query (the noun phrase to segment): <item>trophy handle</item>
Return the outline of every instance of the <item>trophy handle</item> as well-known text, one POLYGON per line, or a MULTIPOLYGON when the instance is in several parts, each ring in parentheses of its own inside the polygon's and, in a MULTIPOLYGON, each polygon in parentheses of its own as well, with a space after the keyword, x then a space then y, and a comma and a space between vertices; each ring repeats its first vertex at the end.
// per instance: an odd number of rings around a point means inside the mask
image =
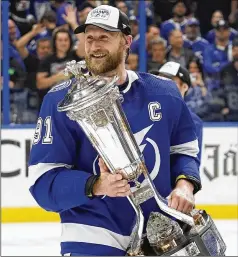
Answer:
POLYGON ((136 256, 140 254, 141 250, 142 240, 144 224, 144 218, 142 210, 140 206, 135 204, 134 201, 133 196, 128 196, 130 197, 127 197, 134 210, 136 214, 136 223, 132 231, 131 235, 131 239, 130 243, 128 247, 127 254, 129 256, 136 256))
POLYGON ((176 210, 169 207, 168 206, 168 201, 159 194, 148 172, 144 172, 144 175, 148 182, 148 184, 152 191, 153 191, 154 197, 160 209, 171 216, 172 216, 181 221, 191 226, 193 226, 195 225, 193 217, 190 216, 176 210))

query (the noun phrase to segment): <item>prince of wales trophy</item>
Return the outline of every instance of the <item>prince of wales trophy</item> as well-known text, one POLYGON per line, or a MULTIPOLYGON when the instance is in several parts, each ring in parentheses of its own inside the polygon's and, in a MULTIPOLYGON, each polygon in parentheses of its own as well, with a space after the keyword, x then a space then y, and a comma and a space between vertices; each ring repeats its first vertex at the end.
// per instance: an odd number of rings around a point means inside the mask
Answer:
POLYGON ((131 240, 127 250, 127 255, 132 256, 143 255, 141 256, 152 255, 157 256, 161 255, 168 256, 220 256, 225 254, 226 246, 211 217, 204 210, 194 210, 189 216, 169 207, 167 201, 158 193, 146 167, 143 156, 138 146, 122 108, 121 103, 123 99, 116 84, 117 76, 110 78, 92 75, 88 72, 85 61, 77 62, 73 60, 67 63, 64 75, 73 74, 75 78, 71 87, 65 97, 58 105, 58 112, 65 112, 70 119, 77 122, 96 150, 108 167, 111 173, 115 173, 118 169, 122 170, 122 176, 130 182, 134 182, 136 186, 136 190, 131 195, 127 197, 135 212, 136 216, 136 223, 131 234, 131 240), (154 196, 159 208, 168 215, 166 216, 158 212, 151 212, 149 219, 146 225, 146 235, 143 235, 144 221, 144 217, 140 204, 146 201, 154 196), (146 183, 142 185, 137 180, 142 173, 145 178, 146 183))

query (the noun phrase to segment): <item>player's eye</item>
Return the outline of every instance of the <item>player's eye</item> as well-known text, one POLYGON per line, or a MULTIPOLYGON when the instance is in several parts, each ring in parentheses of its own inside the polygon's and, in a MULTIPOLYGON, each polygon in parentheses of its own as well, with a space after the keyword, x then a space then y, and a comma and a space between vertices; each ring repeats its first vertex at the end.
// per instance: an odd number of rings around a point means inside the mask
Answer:
POLYGON ((106 36, 101 36, 99 40, 102 41, 108 41, 109 37, 108 39, 108 36, 104 35, 106 36))
POLYGON ((92 36, 88 36, 86 39, 88 43, 92 42, 93 41, 93 37, 92 36))

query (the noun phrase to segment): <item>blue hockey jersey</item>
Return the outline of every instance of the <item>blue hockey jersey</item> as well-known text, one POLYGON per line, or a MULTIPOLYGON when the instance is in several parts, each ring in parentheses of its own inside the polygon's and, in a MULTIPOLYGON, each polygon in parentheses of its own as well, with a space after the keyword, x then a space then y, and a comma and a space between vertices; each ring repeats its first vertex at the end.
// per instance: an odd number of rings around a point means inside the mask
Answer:
POLYGON ((181 23, 178 23, 173 20, 174 19, 170 19, 166 21, 161 24, 161 29, 160 27, 161 33, 160 31, 161 36, 167 40, 168 40, 170 32, 173 30, 177 29, 182 31, 183 32, 184 32, 187 21, 187 19, 183 19, 185 20, 181 23))
POLYGON ((185 34, 184 37, 184 47, 192 49, 192 50, 196 56, 200 59, 201 62, 203 62, 203 55, 204 51, 209 44, 208 41, 203 38, 199 37, 197 37, 194 41, 190 41, 186 36, 185 34))
MULTIPOLYGON (((93 174, 99 173, 98 161, 96 152, 76 122, 69 119, 64 112, 57 112, 57 105, 65 96, 72 83, 71 80, 54 87, 45 97, 41 109, 35 132, 29 163, 29 175, 32 180, 30 191, 34 198, 41 207, 49 211, 59 212, 62 224, 61 247, 61 254, 72 253, 79 253, 83 255, 96 255, 115 256, 124 255, 129 243, 135 217, 134 211, 126 198, 97 197, 90 200, 85 194, 85 185, 88 178, 93 174)), ((128 85, 120 90, 124 98, 122 106, 137 142, 144 156, 146 165, 158 191, 162 196, 167 197, 170 193, 177 177, 181 175, 189 175, 200 181, 199 173, 198 146, 195 127, 191 115, 174 82, 158 78, 150 74, 128 71, 128 85)), ((143 213, 147 222, 150 211, 159 211, 158 206, 153 198, 142 204, 143 213)), ((138 180, 143 181, 143 175, 138 180)))
MULTIPOLYGON (((209 43, 214 44, 215 42, 215 29, 210 30, 207 34, 206 39, 207 39, 209 43)), ((230 29, 230 36, 229 40, 232 41, 235 37, 236 35, 237 37, 238 33, 235 29, 231 28, 230 29)))

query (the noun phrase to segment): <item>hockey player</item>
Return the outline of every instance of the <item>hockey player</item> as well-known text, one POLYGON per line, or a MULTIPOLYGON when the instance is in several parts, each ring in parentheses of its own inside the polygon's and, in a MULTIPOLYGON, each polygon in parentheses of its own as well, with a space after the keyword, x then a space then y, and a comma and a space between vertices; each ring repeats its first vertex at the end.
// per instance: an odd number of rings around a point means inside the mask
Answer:
MULTIPOLYGON (((168 62, 165 64, 159 69, 158 74, 172 79, 176 83, 179 90, 183 98, 184 98, 188 91, 191 85, 190 76, 190 75, 187 69, 183 68, 179 63, 173 62, 168 62)), ((198 157, 200 161, 201 159, 202 143, 203 127, 203 123, 202 121, 194 112, 190 111, 193 120, 196 127, 196 134, 198 139, 199 151, 198 157)))
MULTIPOLYGON (((127 181, 119 174, 112 174, 100 163, 98 164, 96 152, 76 122, 71 121, 64 112, 57 112, 57 105, 65 96, 71 85, 71 80, 54 87, 45 97, 36 128, 29 163, 29 170, 32 181, 30 192, 39 205, 46 210, 59 213, 62 225, 61 248, 61 255, 93 255, 116 256, 124 255, 128 246, 136 214, 125 196, 131 195, 130 187, 127 181)), ((112 76, 119 75, 118 86, 124 98, 122 105, 135 138, 143 153, 147 167, 158 191, 164 197, 169 196, 169 205, 173 208, 188 214, 194 206, 194 195, 201 187, 198 168, 199 162, 197 157, 198 149, 195 127, 188 109, 176 87, 175 83, 170 80, 159 79, 150 74, 133 72, 125 69, 125 62, 132 40, 128 17, 116 8, 105 5, 101 5, 90 12, 84 25, 78 27, 74 33, 85 33, 85 49, 87 66, 93 75, 112 76)), ((153 198, 142 204, 143 213, 146 222, 151 211, 159 211, 158 206, 153 198)), ((142 182, 143 176, 138 179, 142 182)))

